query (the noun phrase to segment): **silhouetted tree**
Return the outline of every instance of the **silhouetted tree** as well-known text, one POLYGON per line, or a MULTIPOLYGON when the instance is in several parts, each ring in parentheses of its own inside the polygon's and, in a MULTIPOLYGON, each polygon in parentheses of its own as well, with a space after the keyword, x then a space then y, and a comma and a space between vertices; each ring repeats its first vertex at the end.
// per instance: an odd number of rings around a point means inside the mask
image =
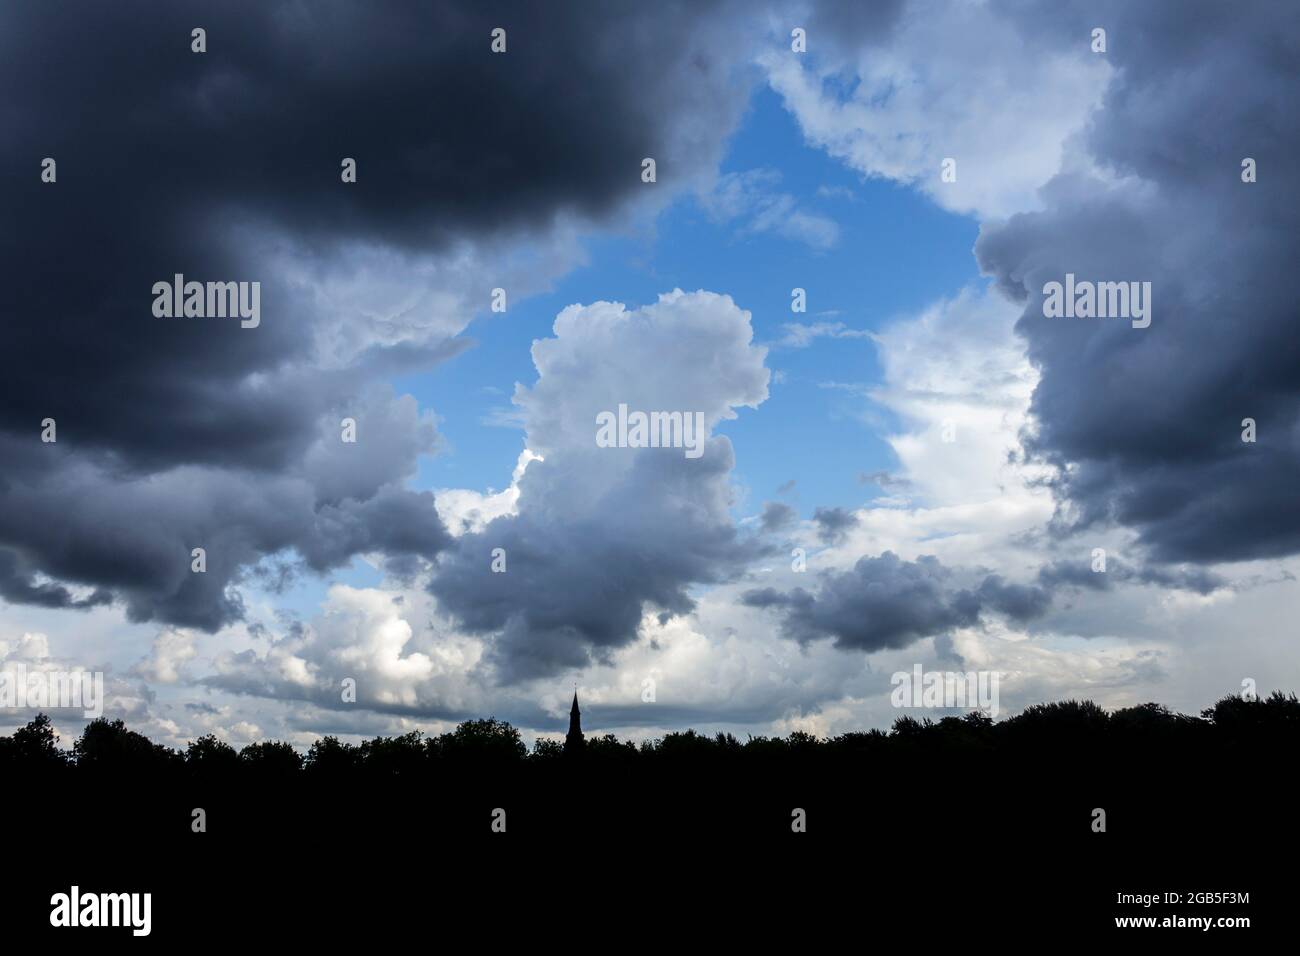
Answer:
POLYGON ((26 770, 35 772, 66 769, 68 757, 57 745, 58 739, 49 716, 41 713, 26 725, 16 730, 10 738, 0 738, 0 765, 9 764, 21 766, 26 770))
POLYGON ((1011 746, 1038 753, 1045 759, 1062 760, 1075 760, 1080 753, 1107 746, 1107 733, 1109 718, 1107 712, 1092 701, 1067 700, 1033 705, 1003 723, 998 729, 999 738, 1011 746))
POLYGON ((350 777, 362 764, 362 755, 358 747, 339 741, 335 736, 326 736, 315 741, 308 750, 304 762, 305 769, 312 776, 323 778, 337 779, 350 777))
POLYGON ((412 731, 407 734, 391 738, 377 737, 362 743, 359 748, 360 762, 368 775, 382 777, 405 776, 413 777, 422 774, 429 768, 430 752, 420 731, 412 731))
POLYGON ((74 756, 78 769, 101 772, 163 775, 167 770, 183 765, 183 758, 173 750, 153 743, 139 733, 129 730, 121 719, 109 721, 105 718, 97 718, 88 724, 74 746, 74 756))
POLYGON ((523 743, 517 730, 508 723, 489 718, 485 720, 471 720, 461 723, 454 732, 441 735, 439 740, 442 756, 451 759, 476 759, 511 762, 524 759, 527 755, 527 749, 523 743))
POLYGON ((209 734, 189 742, 185 755, 186 765, 195 776, 211 779, 218 779, 230 776, 238 765, 239 756, 233 747, 219 739, 215 735, 209 734))
POLYGON ((587 760, 610 762, 618 761, 623 762, 634 760, 637 755, 637 747, 630 741, 620 741, 614 734, 607 734, 600 736, 591 736, 587 738, 585 756, 587 760))
POLYGON ((270 741, 250 744, 239 752, 240 766, 260 777, 286 777, 295 775, 302 765, 303 759, 291 745, 285 742, 270 741))
POLYGON ((549 761, 562 759, 564 755, 563 741, 539 737, 534 740, 533 749, 530 756, 531 761, 549 761))
POLYGON ((846 760, 855 759, 867 759, 882 752, 888 741, 888 736, 876 728, 866 732, 847 732, 827 741, 824 746, 831 752, 846 760))
POLYGON ((1300 702, 1294 693, 1288 696, 1276 690, 1266 698, 1253 700, 1237 695, 1228 695, 1218 700, 1213 707, 1202 710, 1202 716, 1213 721, 1217 728, 1233 732, 1241 730, 1256 730, 1271 726, 1300 726, 1300 702))
POLYGON ((909 715, 902 715, 896 719, 891 729, 891 736, 901 738, 917 738, 933 724, 929 717, 919 720, 909 715))

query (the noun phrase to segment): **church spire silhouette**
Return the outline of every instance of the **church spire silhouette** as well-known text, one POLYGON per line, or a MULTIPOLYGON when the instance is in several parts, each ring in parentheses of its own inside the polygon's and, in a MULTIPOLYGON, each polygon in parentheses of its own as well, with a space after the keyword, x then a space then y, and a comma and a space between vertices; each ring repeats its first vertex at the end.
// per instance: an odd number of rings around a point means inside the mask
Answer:
POLYGON ((581 730, 580 713, 576 688, 575 688, 573 703, 571 709, 569 730, 565 740, 564 748, 566 753, 573 753, 580 752, 585 747, 585 738, 581 730))

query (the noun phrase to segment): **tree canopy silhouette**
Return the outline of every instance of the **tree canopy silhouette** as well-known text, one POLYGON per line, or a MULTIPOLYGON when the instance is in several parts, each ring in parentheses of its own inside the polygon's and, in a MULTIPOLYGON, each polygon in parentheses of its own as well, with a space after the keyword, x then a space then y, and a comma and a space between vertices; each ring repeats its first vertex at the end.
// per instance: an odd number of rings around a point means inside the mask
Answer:
POLYGON ((421 775, 440 767, 480 765, 499 769, 572 765, 572 761, 623 766, 748 766, 795 761, 832 765, 942 753, 951 757, 1031 756, 1047 760, 1105 750, 1112 759, 1148 759, 1153 752, 1183 754, 1219 749, 1293 747, 1300 742, 1300 698, 1277 691, 1262 700, 1227 695, 1195 717, 1173 712, 1154 702, 1108 712, 1090 700, 1040 703, 997 723, 978 711, 937 719, 900 715, 889 731, 849 732, 823 739, 799 730, 784 737, 750 736, 744 743, 726 732, 710 736, 688 729, 636 744, 609 734, 589 737, 586 750, 576 758, 565 754, 560 739, 539 737, 529 752, 516 728, 495 718, 466 720, 450 732, 428 737, 419 731, 349 744, 329 735, 316 740, 303 754, 282 740, 252 743, 239 750, 210 734, 191 741, 183 752, 167 748, 126 727, 122 720, 95 719, 88 724, 70 750, 60 749, 51 719, 42 713, 7 737, 0 737, 0 769, 27 772, 114 773, 210 780, 250 777, 330 780, 393 779, 421 775))

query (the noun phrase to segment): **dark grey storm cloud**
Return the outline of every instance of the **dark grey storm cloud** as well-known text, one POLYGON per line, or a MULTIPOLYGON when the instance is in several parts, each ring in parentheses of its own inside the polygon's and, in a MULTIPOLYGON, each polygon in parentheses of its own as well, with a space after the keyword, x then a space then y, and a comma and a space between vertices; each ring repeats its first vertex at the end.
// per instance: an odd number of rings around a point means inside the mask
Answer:
POLYGON ((809 10, 807 28, 810 44, 822 54, 838 58, 853 58, 862 50, 883 43, 903 13, 904 0, 874 0, 870 2, 839 2, 835 0, 823 0, 812 5, 809 10))
POLYGON ((819 506, 814 510, 813 519, 816 525, 819 539, 825 544, 837 544, 843 541, 848 531, 857 524, 857 519, 851 510, 840 507, 827 507, 819 506))
POLYGON ((234 585, 265 556, 288 549, 317 571, 336 567, 361 550, 432 559, 448 542, 428 497, 401 487, 437 439, 390 394, 377 396, 371 381, 381 374, 426 368, 456 350, 444 343, 366 349, 343 363, 322 363, 313 348, 321 320, 309 273, 270 270, 258 251, 292 245, 296 258, 323 273, 344 273, 356 242, 410 256, 437 255, 464 243, 544 232, 558 218, 604 221, 648 193, 639 176, 642 157, 656 157, 661 192, 711 166, 745 101, 727 52, 734 46, 725 8, 708 2, 641 5, 343 2, 296 4, 129 3, 64 5, 6 4, 0 11, 0 87, 9 92, 0 113, 0 273, 5 285, 0 350, 6 400, 0 407, 0 547, 6 600, 78 606, 61 586, 34 584, 39 573, 124 599, 131 616, 215 629, 243 613, 234 585), (155 318, 151 286, 177 273, 196 280, 261 281, 261 325, 241 330, 236 320, 155 318), (364 435, 388 431, 379 456, 351 466, 335 453, 340 417, 369 402, 364 435), (207 574, 189 573, 190 550, 208 549, 207 574), (340 183, 342 157, 358 160, 357 184, 340 183), (490 53, 490 31, 507 29, 507 54, 490 53), (191 29, 207 30, 207 53, 191 53, 191 29), (56 184, 39 180, 44 157, 58 161, 56 184), (57 444, 38 440, 45 418, 57 421, 57 444))
POLYGON ((1048 593, 1040 588, 1009 584, 997 575, 988 575, 975 590, 953 588, 950 583, 953 572, 933 556, 921 556, 915 561, 905 561, 889 550, 876 558, 862 557, 851 570, 823 575, 816 593, 798 587, 786 593, 769 587, 745 592, 741 602, 752 607, 776 609, 782 613, 782 626, 786 635, 802 643, 832 637, 838 647, 868 651, 905 647, 917 640, 977 624, 984 612, 993 611, 1020 622, 1042 616, 1051 601, 1048 593))
POLYGON ((741 537, 725 513, 717 514, 690 501, 696 490, 726 485, 735 462, 728 441, 715 438, 702 458, 692 461, 676 455, 645 455, 601 496, 610 506, 592 519, 576 520, 565 514, 555 515, 536 503, 561 498, 566 475, 546 460, 530 463, 517 514, 495 519, 483 532, 463 536, 443 558, 429 589, 467 632, 496 635, 491 652, 497 681, 509 683, 587 666, 637 639, 645 607, 676 616, 695 610, 691 586, 721 583, 739 573, 749 562, 769 552, 752 540, 741 537), (492 573, 493 550, 502 548, 508 560, 507 573, 492 573), (645 489, 662 489, 662 496, 647 495, 645 489))
POLYGON ((11 550, 0 550, 0 598, 11 603, 31 604, 51 608, 67 608, 84 609, 112 602, 112 593, 101 588, 84 598, 76 598, 66 587, 48 582, 36 582, 32 569, 21 567, 19 556, 11 550))
POLYGON ((1109 590, 1116 582, 1144 584, 1169 589, 1189 590, 1203 595, 1228 586, 1228 580, 1200 566, 1181 567, 1164 565, 1152 565, 1135 568, 1111 556, 1106 562, 1105 571, 1094 570, 1092 560, 1086 559, 1053 561, 1039 570, 1038 579, 1042 586, 1053 592, 1062 587, 1069 587, 1090 590, 1109 590))
POLYGON ((791 506, 782 502, 767 501, 764 505, 761 516, 761 527, 764 532, 773 532, 789 526, 797 520, 797 511, 791 506))
POLYGON ((1000 575, 994 574, 986 577, 976 591, 981 604, 1015 621, 1027 621, 1043 616, 1052 602, 1050 592, 1040 587, 1007 583, 1000 575))
POLYGON ((1060 467, 1061 527, 1077 529, 1117 522, 1135 529, 1153 561, 1202 563, 1282 556, 1300 551, 1300 346, 1294 276, 1300 242, 1300 185, 1296 173, 1300 131, 1294 115, 1300 96, 1300 6, 1290 3, 1227 4, 1190 0, 1164 3, 1010 4, 1025 31, 1044 51, 1087 41, 1093 26, 1107 29, 1107 59, 1117 72, 1100 109, 1077 145, 1112 175, 1109 182, 1080 173, 1061 174, 1043 190, 1045 209, 984 226, 976 250, 981 267, 1026 307, 1017 327, 1041 376, 1031 401, 1038 428, 1027 438, 1030 452, 1060 467), (1043 285, 1068 273, 1092 281, 1151 281, 1153 306, 1150 328, 1136 329, 1124 320, 1050 319, 1042 316, 1043 285), (1257 161, 1258 182, 1242 183, 1242 160, 1257 161), (1257 443, 1240 440, 1246 418, 1257 422, 1257 443))

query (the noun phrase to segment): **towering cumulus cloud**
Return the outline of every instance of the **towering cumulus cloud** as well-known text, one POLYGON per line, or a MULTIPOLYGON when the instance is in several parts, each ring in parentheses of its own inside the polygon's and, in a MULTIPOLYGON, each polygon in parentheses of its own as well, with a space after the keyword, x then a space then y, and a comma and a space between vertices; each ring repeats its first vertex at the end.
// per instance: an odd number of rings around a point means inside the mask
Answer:
POLYGON ((531 388, 518 387, 515 398, 524 415, 529 450, 537 454, 520 480, 516 514, 496 518, 480 532, 460 537, 431 584, 435 595, 471 632, 493 634, 498 677, 508 681, 580 666, 636 639, 643 611, 683 614, 695 607, 688 587, 726 579, 754 556, 753 545, 738 537, 730 516, 733 451, 728 438, 712 434, 698 458, 688 458, 677 448, 600 447, 596 441, 597 417, 623 403, 637 410, 700 413, 709 432, 741 406, 754 407, 766 399, 769 373, 764 366, 765 349, 752 344, 751 318, 726 296, 676 291, 636 311, 608 302, 567 308, 555 321, 554 336, 532 346, 539 381, 531 388), (492 571, 493 549, 504 549, 505 572, 492 571))
POLYGON ((237 582, 267 556, 281 551, 320 571, 362 552, 431 560, 448 542, 430 495, 405 488, 419 457, 437 446, 433 417, 384 383, 393 375, 427 368, 461 348, 454 339, 499 285, 516 295, 539 288, 573 260, 573 225, 605 220, 652 193, 639 181, 642 157, 658 159, 657 202, 712 168, 744 102, 729 60, 733 39, 715 4, 627 5, 437 3, 209 4, 80 4, 55 17, 37 4, 9 4, 0 11, 0 87, 24 92, 6 103, 0 149, 0 263, 6 292, 0 342, 6 398, 0 410, 0 592, 9 601, 80 607, 121 599, 132 616, 212 629, 242 616, 237 582), (238 318, 155 317, 151 289, 179 274, 199 282, 260 282, 260 324, 242 329, 238 318), (357 422, 356 454, 338 441, 345 416, 357 422), (191 550, 207 550, 207 573, 190 573, 191 550), (491 32, 507 30, 507 54, 491 53, 491 32), (206 52, 191 51, 191 30, 206 30, 206 52), (356 183, 340 181, 345 158, 357 161, 356 183), (45 158, 55 160, 53 184, 40 178, 45 158), (40 440, 47 418, 55 441, 40 440))

